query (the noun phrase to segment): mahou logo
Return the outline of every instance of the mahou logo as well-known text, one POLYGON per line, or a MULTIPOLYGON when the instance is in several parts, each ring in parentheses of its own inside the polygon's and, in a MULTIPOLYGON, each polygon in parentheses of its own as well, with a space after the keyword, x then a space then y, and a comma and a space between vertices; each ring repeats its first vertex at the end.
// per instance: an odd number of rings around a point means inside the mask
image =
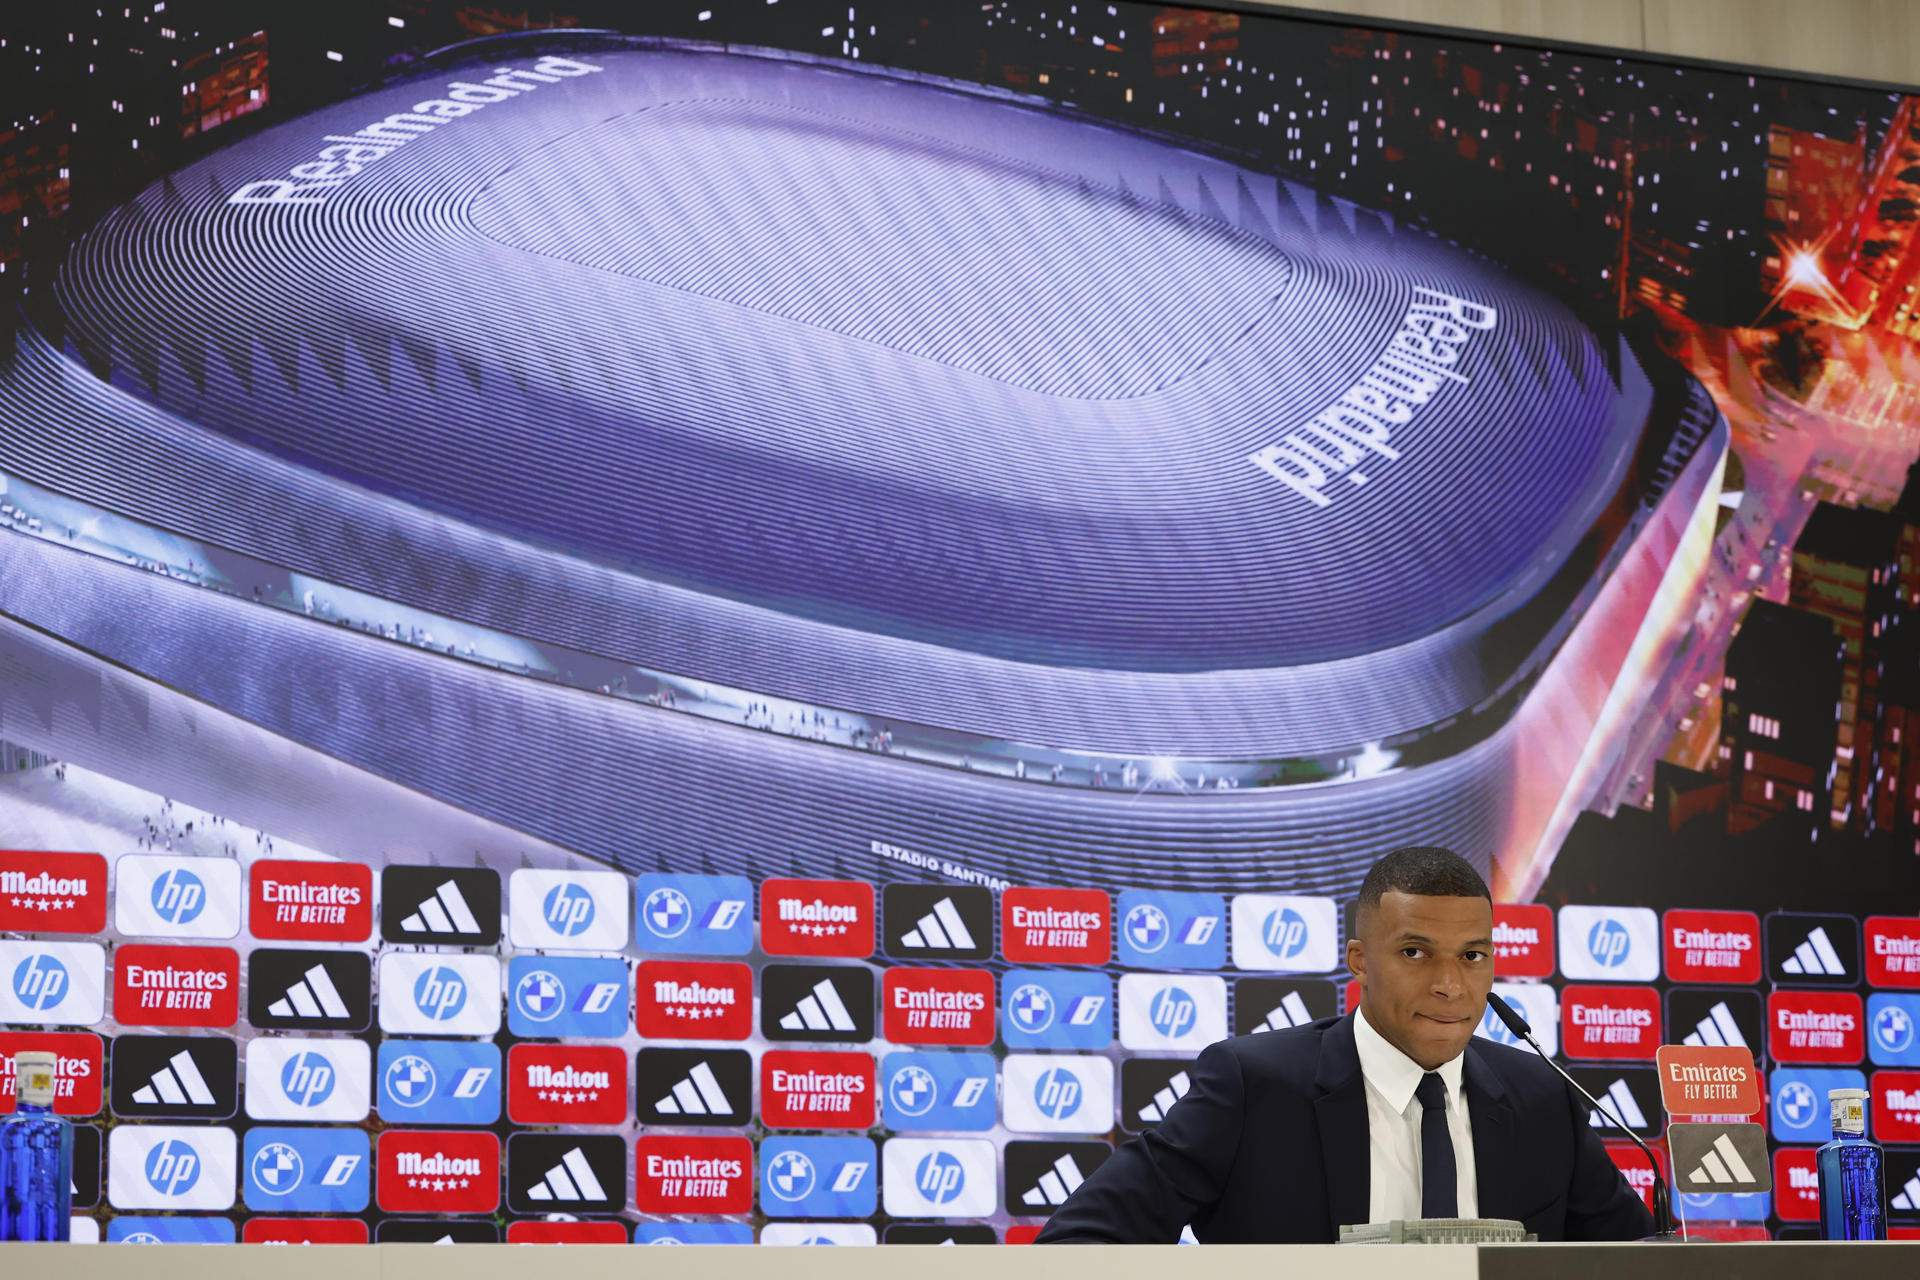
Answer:
POLYGON ((885 971, 883 997, 883 1036, 891 1042, 904 1045, 991 1045, 995 1034, 995 1002, 994 979, 991 971, 974 969, 921 969, 891 968, 885 971))
POLYGON ((854 881, 770 879, 762 884, 760 901, 761 945, 767 955, 866 958, 874 951, 874 891, 872 885, 854 881))
POLYGON ((54 1112, 65 1116, 92 1116, 99 1112, 102 1098, 103 1042, 100 1036, 90 1033, 40 1033, 0 1032, 0 1115, 12 1112, 17 1104, 15 1054, 26 1050, 52 1052, 57 1055, 54 1112))
POLYGON ((1857 1064, 1865 1054, 1864 1013, 1860 996, 1847 992, 1789 991, 1776 990, 1768 998, 1768 1040, 1770 1056, 1780 1063, 1808 1063, 1857 1064))
POLYGON ((1111 951, 1111 900, 1106 892, 1099 890, 1032 888, 1009 888, 1002 893, 1002 936, 1004 952, 1009 961, 1101 965, 1109 962, 1111 951))
POLYGON ((761 1061, 761 1115, 769 1127, 812 1129, 867 1129, 873 1125, 875 1114, 875 1062, 871 1054, 856 1052, 816 1052, 768 1050, 761 1061))
POLYGON ((1881 1071, 1873 1075, 1871 1081, 1872 1135, 1881 1143, 1920 1143, 1920 1071, 1881 1071))
POLYGON ((1662 920, 1662 940, 1666 974, 1672 982, 1759 983, 1762 969, 1761 925, 1758 916, 1746 911, 1668 910, 1662 920))
POLYGON ((636 1208, 645 1214, 743 1215, 751 1210, 754 1190, 753 1152, 750 1140, 744 1137, 695 1137, 644 1135, 636 1141, 636 1208))
POLYGON ((0 851, 0 931, 97 934, 106 927, 108 866, 105 857, 95 853, 0 851))
POLYGON ((1804 1148, 1780 1148, 1773 1152, 1774 1203, 1776 1215, 1784 1222, 1811 1222, 1819 1219, 1819 1200, 1818 1177, 1815 1151, 1804 1148))
POLYGON ((752 1029, 753 1007, 752 971, 745 963, 656 961, 640 963, 636 972, 636 1025, 642 1037, 664 1039, 737 1040, 746 1038, 752 1029))
POLYGON ((1568 985, 1562 993, 1561 1051, 1571 1059, 1653 1059, 1662 1037, 1659 992, 1651 987, 1568 985))
POLYGON ((1865 921, 1865 970, 1868 983, 1873 986, 1895 988, 1920 988, 1920 918, 1876 916, 1865 921))
POLYGON ((115 953, 113 1018, 125 1026, 232 1027, 238 1019, 239 960, 233 948, 124 944, 115 953))
POLYGON ((1492 940, 1495 954, 1495 972, 1503 979, 1517 977, 1552 977, 1555 967, 1554 927, 1551 907, 1541 904, 1495 904, 1492 940))
POLYGON ((373 930, 372 870, 363 864, 321 861, 264 860, 254 863, 250 872, 250 931, 255 938, 282 940, 361 942, 369 938, 373 930))
POLYGON ((518 1044, 508 1051, 508 1111, 514 1123, 532 1125, 618 1125, 627 1118, 627 1058, 617 1045, 548 1045, 518 1044))
POLYGON ((492 1213, 497 1207, 500 1190, 500 1148, 498 1136, 485 1132, 388 1130, 378 1138, 377 1200, 381 1210, 392 1213, 492 1213))

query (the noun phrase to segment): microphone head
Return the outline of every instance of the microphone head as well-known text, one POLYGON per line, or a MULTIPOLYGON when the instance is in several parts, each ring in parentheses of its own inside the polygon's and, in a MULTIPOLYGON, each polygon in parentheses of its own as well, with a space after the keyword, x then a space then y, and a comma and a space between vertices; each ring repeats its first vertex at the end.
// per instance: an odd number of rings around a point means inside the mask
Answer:
POLYGON ((1531 1034, 1531 1029, 1525 1018, 1497 993, 1489 992, 1488 1004, 1508 1029, 1518 1038, 1528 1038, 1531 1034))

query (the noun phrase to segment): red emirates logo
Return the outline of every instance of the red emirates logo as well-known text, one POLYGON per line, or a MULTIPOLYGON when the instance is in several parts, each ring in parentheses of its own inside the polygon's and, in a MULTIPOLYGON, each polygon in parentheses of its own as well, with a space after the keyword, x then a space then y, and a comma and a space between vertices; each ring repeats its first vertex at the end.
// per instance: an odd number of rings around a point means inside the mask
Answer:
POLYGON ((243 1228, 242 1243, 258 1244, 367 1244, 369 1237, 366 1223, 356 1219, 300 1219, 255 1217, 247 1220, 243 1228))
POLYGON ((1903 988, 1920 988, 1920 918, 1875 916, 1865 921, 1866 978, 1869 984, 1878 987, 1903 988))
POLYGON ((508 1051, 508 1106, 510 1118, 520 1125, 616 1125, 625 1122, 627 1111, 627 1068, 625 1054, 618 1046, 517 1044, 508 1051))
POLYGON ((1002 893, 1002 935, 1004 955, 1011 961, 1024 962, 1102 965, 1109 961, 1111 950, 1111 902, 1108 894, 1100 890, 1009 888, 1002 893))
POLYGON ((115 952, 113 1018, 124 1026, 200 1027, 227 1028, 237 1021, 239 965, 237 952, 233 948, 124 944, 115 952))
POLYGON ((250 931, 255 938, 281 940, 361 942, 370 938, 373 928, 372 870, 358 863, 281 860, 265 860, 254 863, 250 872, 250 931))
POLYGON ((1661 1041, 1660 995, 1651 987, 1569 985, 1562 993, 1562 1051, 1567 1057, 1578 1059, 1653 1059, 1661 1041))
POLYGON ((760 914, 762 949, 769 955, 821 957, 866 958, 874 951, 874 890, 870 884, 853 881, 769 879, 761 887, 760 914))
POLYGON ((753 1154, 750 1140, 744 1137, 692 1137, 645 1135, 636 1141, 636 1209, 645 1214, 745 1214, 751 1210, 753 1198, 753 1154))
MULTIPOLYGON (((1604 1146, 1608 1156, 1620 1171, 1627 1182, 1652 1210, 1652 1195, 1655 1178, 1654 1166, 1636 1145, 1625 1142, 1605 1142, 1604 1146)), ((1654 1146, 1653 1151, 1658 1155, 1662 1149, 1654 1146)), ((1665 1174, 1664 1162, 1660 1173, 1665 1174)))
POLYGON ((1495 972, 1503 979, 1515 977, 1551 977, 1555 967, 1555 947, 1552 908, 1539 904, 1495 904, 1492 938, 1495 956, 1495 972))
POLYGON ((752 974, 747 964, 726 962, 653 962, 641 962, 636 971, 636 1025, 642 1037, 668 1039, 731 1040, 745 1039, 752 1030, 752 974))
POLYGON ((105 929, 108 867, 105 857, 94 853, 0 851, 0 931, 97 934, 105 929))
POLYGON ((875 1062, 871 1054, 855 1052, 812 1052, 769 1050, 763 1057, 761 1067, 761 1112, 764 1123, 771 1127, 868 1129, 874 1124, 875 1062))
POLYGON ((1668 910, 1663 917, 1662 938, 1666 974, 1671 981, 1749 984, 1761 981, 1760 923, 1757 915, 1744 911, 1668 910))
POLYGON ((1819 1217, 1818 1177, 1815 1151, 1803 1148, 1778 1148, 1773 1155, 1774 1204, 1777 1216, 1784 1222, 1816 1222, 1819 1217))
POLYGON ((883 1034, 888 1041, 906 1045, 988 1045, 995 1037, 994 979, 990 971, 973 969, 948 970, 891 968, 884 973, 883 1034))
POLYGON ((378 1137, 377 1201, 381 1210, 392 1213, 492 1213, 498 1205, 500 1186, 500 1142, 493 1133, 450 1130, 437 1132, 389 1130, 378 1137))
POLYGON ((54 1052, 57 1057, 54 1112, 62 1116, 85 1117, 97 1114, 102 1106, 103 1040, 94 1033, 0 1032, 0 1114, 12 1113, 17 1106, 15 1054, 24 1051, 54 1052))
POLYGON ((507 1225, 506 1244, 625 1244, 628 1238, 625 1225, 615 1221, 516 1221, 507 1225))
POLYGON ((1920 1143, 1920 1071, 1881 1071, 1874 1074, 1871 1081, 1872 1119, 1872 1135, 1881 1143, 1920 1143))
POLYGON ((1860 1062, 1864 1052, 1864 1026, 1863 1003, 1858 995, 1846 992, 1774 991, 1768 998, 1768 1033, 1769 1055, 1779 1064, 1852 1064, 1860 1062))

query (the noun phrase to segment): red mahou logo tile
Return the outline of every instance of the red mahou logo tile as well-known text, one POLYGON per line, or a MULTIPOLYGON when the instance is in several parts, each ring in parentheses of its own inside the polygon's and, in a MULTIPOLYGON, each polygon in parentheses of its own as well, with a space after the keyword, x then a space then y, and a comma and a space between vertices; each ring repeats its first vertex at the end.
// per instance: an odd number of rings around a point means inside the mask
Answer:
POLYGON ((1870 1083, 1873 1137, 1881 1143, 1920 1144, 1920 1071, 1878 1071, 1872 1077, 1870 1083))
POLYGON ((868 958, 874 950, 875 893, 871 884, 855 881, 796 879, 769 879, 762 883, 760 899, 761 948, 769 955, 854 958, 868 958))
POLYGON ((105 857, 97 853, 0 851, 0 932, 99 934, 106 927, 108 867, 105 857))
POLYGON ((761 1061, 761 1118, 767 1126, 792 1128, 867 1129, 874 1124, 876 1067, 873 1055, 859 1052, 817 1052, 768 1050, 761 1061))
POLYGON ((1819 1217, 1818 1180, 1815 1151, 1807 1148, 1778 1148, 1773 1154, 1773 1195, 1776 1215, 1784 1222, 1804 1222, 1817 1221, 1819 1217))
POLYGON ((1762 962, 1760 920, 1753 912, 1675 909, 1666 912, 1661 923, 1665 971, 1671 981, 1749 984, 1761 981, 1762 962))
POLYGON ((1495 971, 1502 979, 1517 977, 1552 977, 1555 967, 1555 934, 1551 907, 1543 904, 1495 904, 1493 936, 1495 971))
POLYGON ((1920 988, 1920 917, 1873 916, 1865 920, 1865 973, 1868 985, 1891 988, 1920 988))
POLYGON ((995 990, 993 974, 988 970, 888 968, 883 977, 883 1036, 893 1043, 907 1045, 988 1045, 995 1037, 995 990))
POLYGON ((1862 1000, 1857 994, 1846 992, 1801 991, 1775 991, 1768 996, 1768 1054, 1779 1064, 1858 1064, 1864 1053, 1864 1017, 1862 1000))
POLYGON ((652 961, 637 965, 635 984, 635 1012, 637 1029, 643 1037, 663 1039, 743 1040, 751 1033, 753 1014, 753 981, 751 968, 740 962, 712 962, 652 961))
POLYGON ((746 1137, 688 1137, 645 1134, 636 1140, 636 1207, 641 1213, 734 1215, 751 1212, 754 1189, 752 1144, 746 1137))
POLYGON ((388 1213, 492 1213, 498 1205, 500 1190, 500 1142, 491 1132, 389 1130, 378 1137, 377 1204, 388 1213))
POLYGON ((615 1221, 515 1221, 507 1225, 506 1244, 623 1244, 627 1242, 627 1228, 623 1223, 615 1221))
POLYGON ((261 939, 346 942, 361 942, 370 938, 373 928, 372 868, 360 863, 293 860, 261 860, 250 868, 249 928, 253 936, 261 939))
POLYGON ((308 1218, 304 1219, 255 1217, 244 1222, 242 1243, 257 1244, 367 1244, 369 1238, 367 1224, 359 1219, 308 1218))
POLYGON ((1653 1060, 1661 1042, 1662 1032, 1659 991, 1651 987, 1570 985, 1563 989, 1561 1007, 1561 1050, 1569 1059, 1616 1059, 1653 1060))
POLYGON ((123 944, 114 954, 113 1018, 124 1026, 233 1027, 238 1017, 239 959, 234 948, 123 944))
POLYGON ((65 1116, 88 1118, 101 1110, 104 1051, 102 1037, 89 1032, 0 1032, 0 1115, 13 1112, 17 1106, 15 1053, 33 1050, 56 1053, 54 1113, 65 1116))
POLYGON ((1008 960, 1019 962, 1101 965, 1110 960, 1112 912, 1110 896, 1103 890, 1051 888, 1010 888, 1003 891, 1001 900, 1003 952, 1008 960))
POLYGON ((618 1125, 627 1118, 627 1057, 619 1046, 571 1044, 516 1044, 508 1053, 508 1112, 514 1123, 530 1125, 618 1125))

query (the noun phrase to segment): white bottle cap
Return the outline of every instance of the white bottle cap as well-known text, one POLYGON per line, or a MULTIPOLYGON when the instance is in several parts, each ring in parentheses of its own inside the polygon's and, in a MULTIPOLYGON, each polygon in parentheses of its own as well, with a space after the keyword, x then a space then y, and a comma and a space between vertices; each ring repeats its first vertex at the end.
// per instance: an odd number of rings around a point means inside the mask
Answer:
POLYGON ((55 1082, 58 1060, 56 1053, 40 1050, 18 1051, 14 1056, 17 1098, 21 1102, 40 1107, 51 1107, 55 1098, 55 1082))
POLYGON ((1868 1093, 1864 1089, 1843 1088, 1828 1090, 1832 1127, 1835 1132, 1844 1132, 1864 1135, 1866 1128, 1865 1116, 1868 1093))

